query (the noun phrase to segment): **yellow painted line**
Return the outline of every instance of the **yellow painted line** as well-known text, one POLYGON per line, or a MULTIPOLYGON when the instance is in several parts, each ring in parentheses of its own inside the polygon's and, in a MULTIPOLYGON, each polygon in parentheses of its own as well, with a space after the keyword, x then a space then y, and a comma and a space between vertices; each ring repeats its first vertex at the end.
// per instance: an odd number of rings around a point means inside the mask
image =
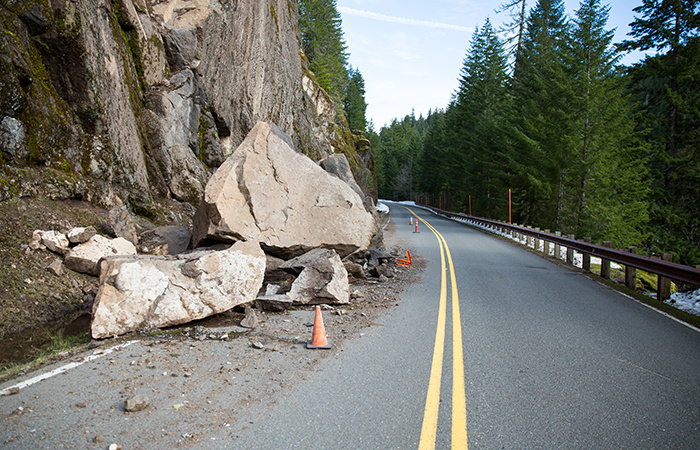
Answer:
POLYGON ((445 255, 442 245, 440 245, 441 263, 441 288, 439 304, 437 327, 434 349, 424 413, 419 445, 419 450, 425 450, 434 449, 437 435, 438 416, 443 359, 446 322, 446 274, 445 255))
POLYGON ((449 248, 443 236, 430 224, 407 207, 406 209, 423 222, 434 234, 439 241, 441 256, 441 291, 436 338, 425 410, 419 445, 419 449, 434 449, 436 440, 440 389, 446 322, 446 276, 445 253, 449 264, 452 302, 453 358, 452 373, 453 377, 452 400, 451 446, 454 449, 468 449, 466 410, 466 399, 464 377, 463 347, 458 292, 454 267, 449 248))

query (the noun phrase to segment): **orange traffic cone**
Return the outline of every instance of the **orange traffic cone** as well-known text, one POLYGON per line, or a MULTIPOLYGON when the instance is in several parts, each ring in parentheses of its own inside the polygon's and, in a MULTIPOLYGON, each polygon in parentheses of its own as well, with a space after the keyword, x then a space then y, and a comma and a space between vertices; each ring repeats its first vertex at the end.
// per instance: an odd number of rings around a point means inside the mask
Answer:
POLYGON ((410 225, 413 225, 413 218, 411 215, 410 220, 410 225))
POLYGON ((312 339, 306 343, 306 347, 309 349, 331 349, 331 342, 327 339, 322 317, 321 312, 320 306, 316 306, 315 320, 313 328, 312 339))

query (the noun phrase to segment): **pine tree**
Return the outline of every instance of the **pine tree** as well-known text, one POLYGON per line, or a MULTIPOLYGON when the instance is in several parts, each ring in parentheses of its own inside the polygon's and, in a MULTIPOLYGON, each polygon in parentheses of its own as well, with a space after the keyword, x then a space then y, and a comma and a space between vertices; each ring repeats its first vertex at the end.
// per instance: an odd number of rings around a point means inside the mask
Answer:
MULTIPOLYGON (((503 114, 507 96, 508 81, 507 70, 507 58, 502 44, 488 18, 483 27, 476 30, 472 38, 469 52, 464 61, 455 100, 448 113, 449 128, 456 131, 454 142, 454 153, 450 159, 456 167, 449 171, 456 179, 462 181, 457 186, 463 207, 467 206, 469 194, 473 196, 476 208, 482 217, 497 217, 503 211, 497 207, 499 195, 506 189, 504 171, 508 165, 503 153, 505 145, 503 138, 503 114)), ((501 202, 502 207, 506 204, 501 202)))
POLYGON ((642 5, 634 9, 640 16, 631 24, 633 40, 622 42, 620 49, 656 50, 659 54, 647 58, 631 69, 632 91, 639 103, 640 126, 653 150, 649 166, 652 192, 652 236, 648 244, 651 251, 674 251, 682 263, 700 264, 700 133, 700 90, 700 0, 643 0, 642 5))
POLYGON ((565 195, 565 177, 569 169, 571 148, 571 114, 572 94, 564 63, 568 26, 564 12, 563 0, 540 0, 530 13, 521 56, 514 74, 513 90, 514 100, 511 116, 512 125, 510 136, 512 140, 515 178, 513 185, 514 213, 517 220, 547 228, 559 229, 562 219, 563 203, 565 195))
POLYGON ((298 0, 299 14, 299 24, 302 40, 302 48, 320 85, 335 101, 337 105, 341 105, 348 79, 347 61, 348 57, 343 35, 341 18, 336 5, 336 0, 298 0))
POLYGON ((567 72, 571 81, 574 107, 571 164, 566 181, 570 195, 565 199, 562 226, 580 236, 588 235, 599 241, 608 240, 619 246, 639 245, 648 216, 647 210, 644 156, 638 140, 633 131, 634 123, 631 119, 631 104, 624 92, 625 86, 621 71, 616 68, 621 56, 611 47, 614 31, 606 29, 609 7, 602 7, 599 0, 582 0, 573 22, 567 60, 567 72))
POLYGON ((346 88, 344 100, 345 114, 349 125, 351 129, 364 132, 367 128, 366 112, 367 106, 365 99, 365 86, 363 77, 359 70, 350 67, 349 74, 349 81, 346 88))

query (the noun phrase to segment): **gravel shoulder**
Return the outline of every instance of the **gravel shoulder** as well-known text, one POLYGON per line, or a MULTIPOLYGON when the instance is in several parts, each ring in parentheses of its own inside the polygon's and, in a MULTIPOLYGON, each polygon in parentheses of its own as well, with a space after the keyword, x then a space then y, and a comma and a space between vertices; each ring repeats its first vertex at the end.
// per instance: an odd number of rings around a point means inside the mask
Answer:
MULTIPOLYGON (((246 418, 246 408, 253 404, 273 405, 295 385, 304 381, 322 359, 338 354, 350 340, 362 339, 364 330, 400 301, 400 293, 407 285, 419 281, 425 265, 420 255, 412 255, 413 266, 406 268, 396 265, 393 276, 381 282, 375 279, 356 280, 350 286, 351 292, 358 291, 362 294, 348 305, 323 310, 325 330, 333 345, 332 350, 307 350, 304 345, 311 337, 314 308, 297 308, 281 313, 257 313, 260 320, 258 327, 252 330, 239 327, 244 313, 230 312, 181 327, 158 331, 150 335, 131 335, 121 339, 93 342, 79 351, 37 371, 0 384, 0 392, 37 375, 95 355, 95 359, 59 375, 21 389, 18 393, 0 397, 0 445, 4 448, 108 448, 112 442, 125 448, 166 448, 196 446, 207 440, 208 436, 246 418), (148 404, 143 411, 125 412, 125 401, 137 395, 147 397, 148 404), (118 345, 125 346, 107 354, 101 354, 118 345)), ((388 251, 401 255, 406 246, 396 241, 392 223, 385 223, 384 237, 388 251)))

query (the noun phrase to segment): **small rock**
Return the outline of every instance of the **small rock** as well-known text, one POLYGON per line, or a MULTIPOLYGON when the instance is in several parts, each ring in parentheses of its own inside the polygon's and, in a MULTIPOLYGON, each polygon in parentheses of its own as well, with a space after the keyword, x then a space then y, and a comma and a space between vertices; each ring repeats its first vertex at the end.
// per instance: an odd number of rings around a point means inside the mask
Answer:
POLYGON ((252 308, 246 306, 245 311, 245 318, 241 322, 240 326, 247 328, 255 328, 259 325, 259 321, 255 312, 252 308))
POLYGON ((174 410, 179 411, 181 409, 185 408, 186 405, 182 403, 177 403, 179 404, 174 404, 173 407, 174 410))
POLYGON ((62 261, 59 259, 55 259, 47 268, 47 270, 54 274, 54 275, 59 277, 62 276, 64 272, 63 265, 62 261))
POLYGON ((355 291, 351 293, 351 298, 354 299, 359 299, 364 298, 364 294, 358 290, 355 290, 355 291))
POLYGON ((20 390, 19 387, 15 386, 14 386, 0 392, 1 397, 2 396, 6 396, 18 394, 20 390))
POLYGON ((81 244, 86 242, 95 235, 97 234, 97 230, 94 227, 91 226, 87 227, 79 227, 73 228, 67 232, 67 238, 71 244, 81 244))
POLYGON ((255 342, 251 343, 251 345, 253 348, 259 349, 263 349, 266 347, 260 342, 255 342))
POLYGON ((122 447, 116 444, 112 444, 109 446, 109 450, 122 450, 122 447))
POLYGON ((65 234, 63 233, 52 230, 48 231, 44 231, 41 236, 41 240, 42 244, 55 253, 64 254, 68 252, 69 242, 65 234))
POLYGON ((80 402, 76 404, 75 403, 75 407, 80 408, 85 408, 87 407, 87 403, 85 402, 80 402))
POLYGON ((145 396, 141 395, 137 395, 125 401, 125 410, 128 412, 136 412, 141 411, 145 409, 149 406, 149 399, 145 396))
POLYGON ((226 341, 230 338, 229 337, 228 333, 224 333, 220 338, 220 340, 225 341, 226 341))
POLYGON ((104 438, 100 435, 98 433, 93 439, 93 443, 102 443, 104 442, 104 438))

